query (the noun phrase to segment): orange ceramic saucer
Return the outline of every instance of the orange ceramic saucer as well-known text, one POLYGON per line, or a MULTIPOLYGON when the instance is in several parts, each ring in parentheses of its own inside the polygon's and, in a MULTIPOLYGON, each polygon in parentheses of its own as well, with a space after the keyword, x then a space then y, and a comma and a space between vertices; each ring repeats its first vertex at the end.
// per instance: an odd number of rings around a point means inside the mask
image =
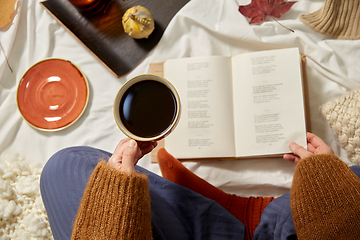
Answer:
POLYGON ((36 129, 47 131, 55 131, 63 129, 74 123, 82 114, 87 106, 89 95, 89 89, 88 82, 84 74, 73 64, 69 61, 55 58, 51 58, 39 62, 32 66, 23 76, 19 83, 17 93, 17 102, 19 111, 27 122, 36 129))

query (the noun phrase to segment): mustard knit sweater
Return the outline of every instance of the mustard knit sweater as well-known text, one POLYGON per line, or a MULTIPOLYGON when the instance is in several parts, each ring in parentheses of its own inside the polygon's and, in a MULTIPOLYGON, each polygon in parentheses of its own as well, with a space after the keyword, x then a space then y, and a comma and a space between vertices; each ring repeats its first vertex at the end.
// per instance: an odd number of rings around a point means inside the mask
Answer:
POLYGON ((71 239, 152 239, 151 214, 148 180, 147 176, 143 174, 127 174, 119 171, 108 166, 106 162, 101 161, 96 167, 87 184, 74 225, 71 239))

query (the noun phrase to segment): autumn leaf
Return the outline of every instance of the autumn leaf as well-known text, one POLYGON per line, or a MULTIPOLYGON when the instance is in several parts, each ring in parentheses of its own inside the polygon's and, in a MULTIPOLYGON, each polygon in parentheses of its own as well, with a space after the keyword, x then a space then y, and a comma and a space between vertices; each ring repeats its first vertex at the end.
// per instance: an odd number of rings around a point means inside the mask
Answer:
POLYGON ((293 5, 296 1, 292 1, 284 2, 284 0, 251 0, 253 1, 249 4, 245 6, 239 6, 239 12, 245 16, 246 17, 251 19, 249 23, 252 24, 261 22, 265 20, 266 16, 270 16, 278 18, 280 18, 282 14, 286 13, 293 5))
POLYGON ((0 28, 4 27, 6 25, 12 21, 14 10, 15 12, 15 5, 17 1, 18 0, 0 0, 0 28))
MULTIPOLYGON (((11 22, 12 22, 14 15, 15 9, 16 11, 15 7, 17 0, 0 0, 0 29, 2 28, 11 22)), ((0 42, 0 47, 1 53, 2 51, 4 55, 8 66, 11 71, 12 72, 13 72, 12 68, 11 68, 8 60, 1 43, 0 42)))

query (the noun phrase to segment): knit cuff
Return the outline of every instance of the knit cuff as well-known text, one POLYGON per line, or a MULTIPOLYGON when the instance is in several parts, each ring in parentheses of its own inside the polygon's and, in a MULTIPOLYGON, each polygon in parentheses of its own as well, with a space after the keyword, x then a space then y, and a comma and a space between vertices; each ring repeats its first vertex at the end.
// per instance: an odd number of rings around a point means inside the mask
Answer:
POLYGON ((151 224, 151 215, 150 200, 147 176, 142 174, 128 174, 117 170, 108 166, 106 162, 102 161, 97 165, 88 182, 84 193, 74 225, 72 239, 109 239, 152 239, 151 224))
POLYGON ((290 194, 290 199, 291 207, 295 228, 299 239, 356 239, 360 234, 360 230, 358 227, 360 223, 360 180, 351 170, 346 164, 334 155, 328 154, 321 154, 319 155, 313 155, 300 161, 296 167, 290 194))
POLYGON ((360 39, 360 1, 348 0, 327 0, 322 8, 315 12, 305 15, 301 15, 300 18, 301 21, 313 30, 320 33, 333 38, 342 39, 353 40, 360 39))

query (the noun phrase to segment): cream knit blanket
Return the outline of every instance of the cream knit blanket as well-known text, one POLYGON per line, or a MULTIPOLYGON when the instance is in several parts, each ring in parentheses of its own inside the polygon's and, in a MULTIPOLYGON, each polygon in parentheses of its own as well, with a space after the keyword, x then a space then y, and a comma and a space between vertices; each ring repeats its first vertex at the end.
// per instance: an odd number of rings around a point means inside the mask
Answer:
POLYGON ((332 129, 335 135, 339 141, 340 146, 345 149, 348 157, 351 162, 356 165, 360 165, 360 89, 355 89, 349 93, 332 100, 328 102, 322 106, 322 113, 325 118, 332 129))
POLYGON ((40 193, 39 181, 42 168, 41 166, 33 165, 26 162, 24 158, 22 158, 15 154, 0 155, 0 240, 6 240, 15 239, 22 240, 39 239, 43 240, 48 239, 53 239, 40 193))

